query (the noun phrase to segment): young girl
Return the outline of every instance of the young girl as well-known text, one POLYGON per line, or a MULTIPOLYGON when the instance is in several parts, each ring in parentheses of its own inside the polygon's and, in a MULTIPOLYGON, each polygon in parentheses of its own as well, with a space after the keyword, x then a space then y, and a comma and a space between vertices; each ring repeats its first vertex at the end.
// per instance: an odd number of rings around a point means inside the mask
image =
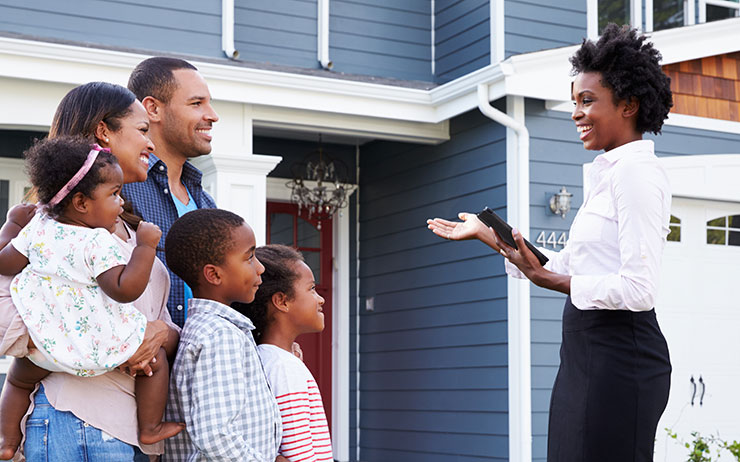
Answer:
POLYGON ((302 361, 292 353, 294 340, 301 334, 321 332, 324 328, 323 299, 317 292, 312 271, 305 263, 301 254, 293 248, 281 245, 267 245, 256 249, 256 256, 265 268, 262 278, 262 282, 253 302, 245 306, 244 314, 248 316, 256 326, 254 332, 259 354, 272 390, 276 397, 283 422, 283 436, 280 448, 280 454, 293 462, 299 461, 312 462, 333 461, 330 435, 321 396, 315 380, 302 361))
MULTIPOLYGON (((136 232, 137 245, 127 263, 111 234, 122 211, 122 201, 119 195, 124 174, 109 151, 81 139, 61 137, 39 142, 26 152, 27 168, 44 209, 33 217, 21 233, 0 251, 0 274, 11 275, 19 273, 10 287, 13 302, 27 327, 34 347, 26 358, 13 360, 0 401, 0 416, 3 441, 0 447, 0 459, 13 457, 21 438, 20 421, 28 406, 30 393, 38 382, 52 371, 61 371, 80 376, 96 376, 123 365, 137 353, 147 327, 146 318, 130 304, 142 294, 148 282, 161 232, 154 224, 141 223, 136 232)), ((136 394, 141 442, 150 444, 176 434, 184 427, 180 424, 161 421, 167 396, 168 373, 166 355, 160 347, 148 376, 136 379, 136 394)))

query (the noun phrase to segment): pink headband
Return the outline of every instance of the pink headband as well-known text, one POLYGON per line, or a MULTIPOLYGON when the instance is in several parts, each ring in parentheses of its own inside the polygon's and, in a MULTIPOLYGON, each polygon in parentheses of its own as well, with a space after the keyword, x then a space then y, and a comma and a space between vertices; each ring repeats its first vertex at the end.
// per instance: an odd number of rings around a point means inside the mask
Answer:
POLYGON ((53 207, 63 200, 68 195, 71 190, 75 188, 84 177, 88 173, 101 151, 104 152, 111 153, 110 149, 101 147, 97 144, 92 144, 91 148, 85 161, 79 170, 49 202, 49 207, 53 207))

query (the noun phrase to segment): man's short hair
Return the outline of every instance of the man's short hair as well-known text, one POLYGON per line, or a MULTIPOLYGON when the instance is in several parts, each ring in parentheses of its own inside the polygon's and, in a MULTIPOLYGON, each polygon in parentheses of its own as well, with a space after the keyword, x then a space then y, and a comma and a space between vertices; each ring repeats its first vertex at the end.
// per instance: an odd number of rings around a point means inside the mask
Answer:
POLYGON ((176 58, 164 57, 154 57, 145 60, 138 64, 131 74, 128 83, 128 89, 133 92, 140 101, 149 96, 153 97, 165 104, 169 102, 176 88, 177 84, 174 74, 174 70, 186 69, 198 71, 196 67, 184 60, 176 58))

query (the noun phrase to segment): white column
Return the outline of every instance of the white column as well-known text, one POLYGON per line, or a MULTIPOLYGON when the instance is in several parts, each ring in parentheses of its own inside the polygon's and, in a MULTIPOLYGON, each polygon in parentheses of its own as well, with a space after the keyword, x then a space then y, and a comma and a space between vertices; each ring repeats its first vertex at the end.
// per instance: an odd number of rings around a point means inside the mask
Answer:
POLYGON ((192 163, 203 172, 203 187, 214 199, 219 208, 229 210, 243 217, 255 232, 257 246, 266 243, 266 182, 268 173, 280 162, 281 157, 253 154, 252 105, 219 101, 214 101, 213 106, 221 119, 213 125, 213 150, 210 155, 193 159, 192 163))
POLYGON ((278 156, 259 155, 242 153, 240 154, 213 154, 197 161, 197 166, 203 173, 203 186, 206 191, 213 196, 219 208, 231 211, 241 216, 251 226, 255 233, 257 245, 263 245, 266 241, 266 186, 267 176, 282 159, 278 156))

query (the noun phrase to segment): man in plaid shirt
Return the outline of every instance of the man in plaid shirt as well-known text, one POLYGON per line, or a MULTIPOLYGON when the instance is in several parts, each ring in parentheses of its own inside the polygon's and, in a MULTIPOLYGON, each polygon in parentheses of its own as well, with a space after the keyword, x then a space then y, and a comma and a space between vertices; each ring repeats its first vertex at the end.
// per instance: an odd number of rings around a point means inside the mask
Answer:
POLYGON ((281 417, 261 364, 251 331, 255 327, 248 318, 229 306, 236 301, 247 303, 253 301, 265 269, 255 255, 255 239, 252 230, 239 216, 225 210, 206 209, 189 212, 172 226, 166 240, 166 256, 172 270, 186 281, 193 289, 195 297, 181 335, 177 356, 171 374, 167 418, 186 423, 186 427, 181 433, 167 440, 163 460, 182 462, 289 462, 278 453, 282 435, 281 417))
MULTIPOLYGON (((141 160, 148 163, 148 177, 145 182, 125 184, 122 194, 132 206, 135 214, 158 225, 163 232, 157 255, 167 267, 163 248, 164 239, 176 219, 191 210, 217 207, 214 201, 203 189, 201 183, 202 173, 189 163, 188 159, 209 154, 211 150, 211 138, 210 131, 218 116, 211 105, 211 98, 207 84, 196 68, 184 60, 165 57, 154 57, 141 62, 131 74, 128 87, 144 105, 150 120, 149 136, 155 145, 155 154, 142 153, 141 160)), ((167 305, 173 321, 182 328, 185 321, 188 299, 192 297, 191 288, 178 276, 169 270, 171 280, 170 293, 167 305)))

